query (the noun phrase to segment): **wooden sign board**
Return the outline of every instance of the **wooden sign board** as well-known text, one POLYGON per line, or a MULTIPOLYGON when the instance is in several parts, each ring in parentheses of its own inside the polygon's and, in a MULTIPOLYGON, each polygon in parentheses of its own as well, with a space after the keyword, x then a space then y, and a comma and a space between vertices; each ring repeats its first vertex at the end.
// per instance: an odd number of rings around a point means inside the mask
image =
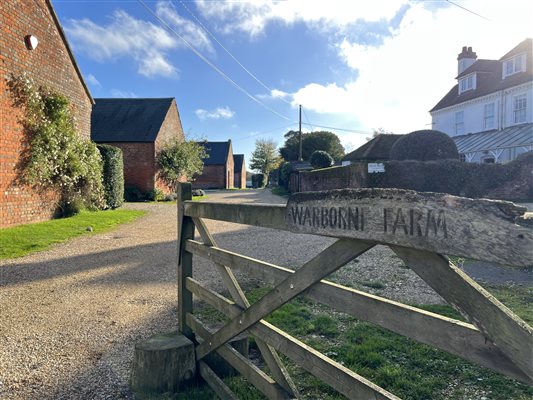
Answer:
POLYGON ((502 264, 518 266, 533 266, 533 226, 517 224, 518 219, 524 215, 526 209, 509 202, 478 199, 463 198, 441 193, 426 193, 396 189, 344 189, 331 191, 298 193, 291 196, 287 205, 286 222, 291 232, 361 239, 431 251, 438 253, 494 262, 502 264))

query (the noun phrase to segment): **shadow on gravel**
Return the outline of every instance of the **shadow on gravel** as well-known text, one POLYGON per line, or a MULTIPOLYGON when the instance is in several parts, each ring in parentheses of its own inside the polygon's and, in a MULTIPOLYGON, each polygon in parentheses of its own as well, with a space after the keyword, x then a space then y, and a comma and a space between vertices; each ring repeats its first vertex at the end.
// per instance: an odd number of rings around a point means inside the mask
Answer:
MULTIPOLYGON (((177 245, 175 241, 168 241, 159 243, 128 247, 88 254, 49 260, 41 262, 19 263, 0 267, 0 287, 6 287, 22 283, 32 282, 59 277, 64 277, 77 274, 81 272, 87 272, 116 265, 128 280, 139 282, 140 275, 142 274, 142 281, 147 282, 156 277, 161 281, 161 272, 156 270, 168 265, 170 260, 171 268, 175 268, 175 262, 177 251, 177 245)), ((105 276, 97 279, 104 281, 108 280, 105 276)), ((110 280, 116 283, 116 278, 110 280)), ((171 276, 169 281, 175 278, 171 276)))

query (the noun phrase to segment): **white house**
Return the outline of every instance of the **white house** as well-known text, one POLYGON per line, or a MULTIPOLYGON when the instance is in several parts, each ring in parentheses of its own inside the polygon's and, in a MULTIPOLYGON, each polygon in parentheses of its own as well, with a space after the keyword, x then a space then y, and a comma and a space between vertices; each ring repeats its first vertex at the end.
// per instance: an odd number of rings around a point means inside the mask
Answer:
POLYGON ((458 57, 458 70, 457 83, 430 111, 433 129, 445 132, 453 138, 462 157, 468 162, 503 163, 513 160, 520 154, 533 149, 533 40, 529 38, 519 44, 498 60, 478 59, 471 47, 464 47, 458 57))

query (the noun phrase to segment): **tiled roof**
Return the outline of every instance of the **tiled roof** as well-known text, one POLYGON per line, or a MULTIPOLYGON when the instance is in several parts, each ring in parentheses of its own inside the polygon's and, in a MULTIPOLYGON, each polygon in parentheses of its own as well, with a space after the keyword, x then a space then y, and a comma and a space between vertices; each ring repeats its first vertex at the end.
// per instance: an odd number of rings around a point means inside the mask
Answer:
POLYGON ((458 90, 458 83, 429 111, 431 112, 452 106, 470 100, 529 82, 533 81, 532 57, 533 55, 533 43, 532 39, 526 39, 510 51, 499 60, 477 60, 456 78, 460 78, 474 72, 477 74, 476 90, 468 90, 460 94, 458 90), (524 52, 527 53, 526 71, 513 74, 502 80, 502 60, 524 52))
POLYGON ((235 154, 234 156, 233 154, 234 164, 234 171, 241 171, 243 167, 244 159, 244 155, 242 154, 235 154))
POLYGON ((357 149, 348 154, 343 157, 342 161, 358 161, 365 160, 369 161, 388 160, 391 148, 397 140, 404 135, 390 134, 380 134, 357 149))
POLYGON ((164 121, 170 107, 174 100, 173 98, 125 99, 95 99, 95 104, 93 108, 91 120, 91 139, 96 142, 154 142, 164 121))
POLYGON ((204 165, 224 165, 227 161, 231 143, 231 140, 223 142, 200 142, 200 144, 204 146, 209 157, 204 160, 204 165))
POLYGON ((498 149, 517 147, 523 147, 533 146, 533 123, 527 123, 506 128, 502 130, 494 130, 475 133, 452 137, 456 145, 459 152, 464 154, 468 153, 498 149))

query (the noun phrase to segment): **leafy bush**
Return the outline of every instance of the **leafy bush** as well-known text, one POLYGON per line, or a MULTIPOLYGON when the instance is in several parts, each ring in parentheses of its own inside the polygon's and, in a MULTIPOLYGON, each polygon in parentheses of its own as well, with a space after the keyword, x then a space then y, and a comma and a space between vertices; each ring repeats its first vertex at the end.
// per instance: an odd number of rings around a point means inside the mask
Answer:
POLYGON ((281 166, 279 172, 279 176, 278 185, 283 187, 288 188, 290 181, 290 175, 293 169, 292 164, 289 162, 284 162, 281 166))
POLYGON ((45 190, 52 190, 60 194, 59 206, 64 214, 73 202, 82 202, 84 206, 102 208, 106 206, 102 181, 102 159, 94 143, 81 137, 77 132, 69 101, 66 97, 47 88, 37 87, 34 81, 26 75, 11 78, 8 84, 14 99, 14 105, 24 108, 23 126, 28 148, 21 156, 19 166, 21 183, 45 190))
POLYGON ((197 142, 190 140, 181 141, 178 137, 166 143, 157 156, 157 162, 160 170, 159 172, 161 179, 171 187, 175 189, 178 181, 183 178, 189 181, 193 180, 194 176, 201 173, 203 169, 203 160, 209 157, 204 146, 197 142))
POLYGON ((165 194, 162 190, 158 188, 154 188, 145 195, 145 199, 151 201, 163 201, 165 198, 165 194))
POLYGON ((103 145, 96 145, 103 159, 103 182, 105 199, 108 207, 114 209, 119 207, 123 204, 124 194, 123 153, 122 155, 122 150, 116 147, 102 144, 103 145))
POLYGON ((326 168, 331 166, 334 162, 333 158, 326 152, 321 150, 317 150, 312 153, 309 160, 311 165, 315 169, 326 168))
POLYGON ((390 152, 390 160, 413 160, 424 161, 448 159, 452 159, 459 160, 459 154, 456 146, 453 140, 449 136, 442 132, 433 130, 422 130, 412 132, 402 137, 395 142, 390 152))
POLYGON ((125 186, 124 193, 124 197, 127 202, 135 202, 144 201, 145 199, 145 194, 136 187, 134 186, 125 186))
POLYGON ((260 173, 252 175, 252 184, 253 188, 262 188, 266 186, 267 182, 267 175, 262 173, 260 173))

